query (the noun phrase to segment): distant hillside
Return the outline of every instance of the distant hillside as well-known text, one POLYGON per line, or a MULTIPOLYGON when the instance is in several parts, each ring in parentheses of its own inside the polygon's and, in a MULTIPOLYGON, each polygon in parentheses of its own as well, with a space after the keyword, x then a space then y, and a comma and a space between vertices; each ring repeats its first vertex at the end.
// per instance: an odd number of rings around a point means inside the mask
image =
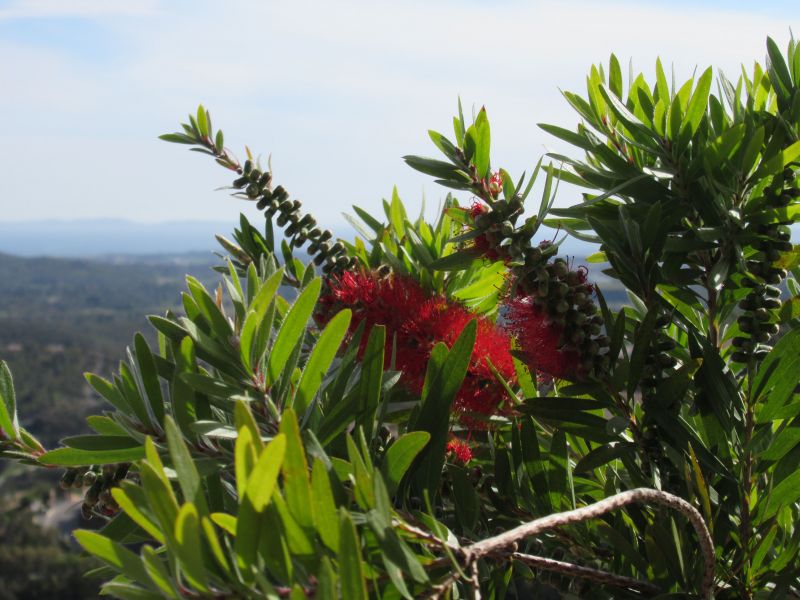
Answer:
POLYGON ((220 278, 210 267, 219 262, 210 252, 196 255, 151 256, 141 259, 118 256, 109 261, 19 257, 0 253, 0 358, 7 360, 15 376, 22 422, 53 445, 59 438, 85 429, 83 418, 91 410, 97 410, 97 397, 89 391, 82 377, 83 372, 90 370, 109 376, 137 330, 152 336, 152 328, 145 318, 146 314, 161 314, 168 308, 178 308, 186 274, 192 274, 211 288, 220 278))
POLYGON ((172 254, 201 251, 210 252, 218 247, 214 238, 215 234, 229 235, 236 222, 187 221, 183 222, 145 223, 122 220, 83 220, 69 221, 52 220, 24 222, 0 222, 0 251, 21 256, 87 257, 108 254, 172 254))

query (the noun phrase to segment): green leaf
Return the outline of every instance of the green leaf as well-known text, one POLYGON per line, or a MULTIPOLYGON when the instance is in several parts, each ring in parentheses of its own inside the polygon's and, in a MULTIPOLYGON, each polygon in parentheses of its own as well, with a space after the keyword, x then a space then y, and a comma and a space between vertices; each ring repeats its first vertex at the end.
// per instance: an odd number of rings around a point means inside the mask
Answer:
POLYGON ((215 340, 219 342, 226 342, 232 333, 230 325, 228 321, 223 315, 215 300, 211 295, 199 281, 191 276, 186 276, 187 286, 201 313, 210 326, 215 340))
POLYGON ((5 361, 0 361, 0 432, 4 433, 9 440, 14 441, 19 437, 19 427, 16 409, 16 400, 12 376, 7 364, 5 361))
POLYGON ((161 391, 161 387, 152 353, 145 339, 141 334, 137 332, 134 338, 134 343, 136 358, 139 368, 142 384, 149 403, 150 408, 158 423, 163 426, 165 412, 163 397, 161 391))
POLYGON ((481 108, 475 122, 476 134, 476 138, 475 153, 472 161, 480 178, 484 178, 489 175, 490 161, 490 127, 485 108, 481 108))
POLYGON ((258 425, 248 405, 248 403, 242 400, 237 400, 234 410, 234 423, 236 431, 240 433, 243 428, 248 430, 250 435, 250 441, 255 449, 256 453, 260 453, 264 445, 261 437, 261 433, 258 425))
POLYGON ((779 318, 781 323, 787 323, 795 319, 800 318, 800 296, 794 296, 789 298, 783 302, 779 310, 779 318))
POLYGON ((405 229, 404 225, 407 216, 405 209, 397 191, 396 185, 393 189, 391 201, 389 205, 389 212, 388 216, 394 232, 398 239, 401 239, 405 233, 405 229))
POLYGON ((361 372, 357 391, 358 405, 356 420, 356 427, 362 427, 366 436, 371 438, 376 412, 379 405, 384 372, 384 357, 386 342, 386 327, 382 325, 374 325, 370 331, 369 337, 361 359, 361 372))
POLYGON ((140 556, 144 567, 151 580, 156 586, 161 594, 168 598, 175 599, 180 598, 179 590, 175 587, 171 578, 164 564, 155 551, 151 546, 146 545, 142 547, 140 556))
POLYGON ((201 135, 207 137, 209 134, 209 130, 206 110, 204 108, 202 105, 198 105, 196 121, 198 129, 201 135))
POLYGON ((191 145, 197 144, 197 140, 185 134, 179 133, 171 133, 167 134, 163 134, 157 137, 164 141, 175 143, 191 145))
POLYGON ((381 471, 385 480, 387 488, 390 494, 394 493, 403 477, 417 456, 428 443, 431 436, 427 431, 412 431, 398 438, 387 450, 381 466, 381 471))
POLYGON ((545 461, 542 456, 534 423, 531 417, 522 418, 520 434, 521 447, 524 466, 533 488, 535 505, 540 512, 547 513, 552 512, 553 508, 546 472, 545 461))
POLYGON ((132 411, 130 407, 123 396, 111 382, 97 375, 90 373, 85 373, 84 377, 91 387, 118 410, 125 414, 130 415, 132 411))
POLYGON ((344 508, 340 508, 340 543, 338 555, 339 569, 339 574, 341 582, 341 597, 350 600, 368 600, 365 575, 359 540, 355 526, 349 514, 344 508))
POLYGON ((275 384, 298 343, 300 342, 305 332, 307 323, 313 312, 321 289, 321 278, 316 278, 302 292, 291 307, 282 324, 268 358, 267 369, 267 385, 271 386, 275 384))
POLYGON ((319 389, 323 379, 333 361, 348 330, 352 314, 351 310, 345 309, 336 314, 325 327, 313 349, 300 378, 294 400, 294 408, 300 414, 304 414, 312 400, 319 389))
POLYGON ((797 382, 797 374, 800 370, 800 330, 791 330, 780 339, 761 364, 753 381, 752 392, 752 397, 758 400, 758 407, 756 415, 756 423, 765 423, 775 418, 779 418, 780 411, 793 397, 797 382))
POLYGON ((795 471, 772 488, 771 492, 759 497, 760 501, 757 507, 757 522, 762 523, 774 516, 779 510, 800 500, 800 471, 795 471))
POLYGON ((313 503, 314 518, 316 527, 322 541, 330 550, 337 552, 339 547, 339 521, 329 473, 323 462, 319 459, 315 459, 312 467, 311 486, 312 492, 311 499, 313 503))
POLYGON ((174 536, 177 543, 176 552, 180 561, 183 573, 190 584, 197 590, 208 593, 208 577, 203 559, 199 523, 199 516, 196 507, 191 503, 185 503, 179 510, 175 523, 174 536))
POLYGON ((147 500, 143 490, 141 488, 129 481, 124 480, 120 482, 119 487, 113 487, 111 490, 112 496, 121 508, 132 520, 155 540, 162 544, 165 544, 165 538, 155 517, 148 508, 147 500))
POLYGON ((283 269, 280 269, 261 284, 250 303, 245 320, 242 326, 240 337, 240 351, 241 359, 248 373, 252 373, 252 368, 255 360, 259 358, 256 354, 260 353, 260 348, 256 348, 254 344, 260 327, 264 327, 265 316, 276 294, 283 279, 283 269))
POLYGON ((431 441, 418 456, 419 466, 416 473, 417 485, 434 497, 438 488, 448 436, 448 423, 452 404, 467 372, 471 359, 477 331, 477 322, 474 318, 464 328, 450 350, 446 352, 444 344, 436 344, 429 363, 421 399, 419 413, 413 425, 413 430, 426 431, 431 434, 431 441))
POLYGON ((205 516, 201 516, 201 525, 206 540, 213 556, 218 565, 222 568, 225 573, 229 575, 231 574, 230 566, 226 557, 226 553, 223 549, 216 531, 210 519, 205 516))
POLYGON ((173 466, 178 476, 178 481, 186 501, 194 504, 201 514, 207 514, 208 511, 200 477, 191 454, 184 441, 180 431, 171 417, 166 417, 165 425, 168 447, 173 466))
POLYGON ((760 454, 761 460, 777 461, 782 458, 797 446, 800 442, 800 427, 794 426, 789 426, 777 433, 768 447, 763 450, 760 454))
POLYGON ((632 113, 628 109, 605 85, 600 84, 599 91, 616 117, 617 117, 636 139, 636 141, 654 147, 658 145, 658 136, 644 124, 632 113))
POLYGON ((282 416, 279 430, 286 438, 285 453, 281 468, 281 472, 283 479, 283 487, 289 511, 297 522, 305 529, 310 529, 314 526, 312 509, 311 490, 309 479, 308 466, 303 443, 300 433, 295 412, 291 409, 286 409, 282 416))
POLYGON ((617 98, 622 99, 623 83, 621 70, 619 62, 616 56, 612 53, 610 57, 608 79, 609 83, 609 87, 612 92, 617 98))
POLYGON ((87 425, 96 433, 101 435, 116 436, 127 436, 128 432, 111 417, 95 415, 91 415, 86 418, 87 425))
POLYGON ((460 174, 458 168, 450 163, 435 159, 411 155, 407 155, 402 158, 411 168, 434 177, 446 180, 465 180, 464 176, 460 174))
POLYGON ((479 497, 474 487, 466 473, 462 468, 455 466, 451 466, 447 468, 452 481, 454 498, 456 499, 455 506, 457 519, 466 531, 474 530, 481 512, 479 497))
POLYGON ((767 47, 769 62, 769 72, 771 83, 782 96, 787 95, 793 88, 791 76, 782 53, 777 45, 772 38, 767 37, 767 47))
POLYGON ((89 553, 99 558, 116 570, 132 580, 145 584, 151 581, 140 558, 122 545, 109 539, 104 536, 93 531, 78 529, 73 534, 77 542, 89 553))
POLYGON ((141 460, 145 457, 145 450, 141 443, 128 437, 122 436, 85 435, 67 438, 62 442, 69 447, 56 449, 46 453, 38 458, 38 462, 45 465, 70 466, 82 466, 96 464, 108 464, 141 460))
POLYGON ((433 270, 448 271, 460 271, 468 269, 474 262, 480 258, 473 250, 465 250, 453 253, 442 257, 432 262, 429 267, 433 270))
POLYGON ((448 157, 451 161, 455 161, 457 158, 457 148, 445 137, 441 134, 430 129, 428 132, 430 138, 440 151, 448 157))
POLYGON ((263 512, 270 501, 277 482, 278 476, 281 470, 286 452, 287 440, 285 434, 278 434, 270 442, 261 453, 247 479, 246 494, 256 512, 263 512))
POLYGON ((697 130, 708 108, 708 99, 713 76, 713 71, 710 66, 703 73, 699 79, 693 94, 689 102, 684 119, 683 129, 692 137, 697 130))

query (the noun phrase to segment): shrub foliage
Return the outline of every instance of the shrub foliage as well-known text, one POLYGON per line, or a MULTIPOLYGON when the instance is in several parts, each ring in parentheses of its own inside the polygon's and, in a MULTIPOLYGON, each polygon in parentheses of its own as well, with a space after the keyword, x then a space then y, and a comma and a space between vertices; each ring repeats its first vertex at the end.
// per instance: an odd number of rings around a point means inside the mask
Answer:
POLYGON ((452 137, 428 132, 441 158, 405 156, 406 163, 452 189, 436 222, 410 216, 395 190, 378 217, 354 206, 355 240, 335 240, 250 154, 242 165, 229 150, 203 107, 165 141, 186 144, 234 173, 233 194, 255 203, 267 214, 263 230, 242 219, 232 239, 218 238, 226 253, 216 291, 188 276, 182 314, 151 316, 157 348, 138 333, 112 379, 87 374, 88 383, 110 404, 108 412, 88 418, 95 434, 68 438, 48 452, 18 424, 12 377, 4 363, 0 377, 0 457, 66 470, 62 485, 85 488, 84 515, 107 521, 101 531, 76 530, 75 537, 87 552, 103 560, 104 592, 119 597, 314 598, 641 598, 645 597, 788 598, 800 596, 800 471, 800 389, 800 252, 791 242, 790 226, 800 218, 800 47, 792 41, 784 54, 768 39, 768 62, 732 81, 709 69, 681 85, 670 84, 659 61, 654 83, 632 73, 625 87, 618 59, 590 70, 585 94, 563 93, 582 121, 574 130, 546 124, 542 128, 581 151, 579 157, 554 155, 517 179, 491 162, 491 129, 485 109, 467 120, 459 106, 452 137), (560 243, 537 239, 542 223, 601 246, 590 259, 627 291, 629 304, 616 311, 588 278, 588 269, 558 255, 560 243), (582 202, 561 210, 552 206, 559 181, 585 188, 582 202), (538 179, 539 207, 525 212, 538 179))

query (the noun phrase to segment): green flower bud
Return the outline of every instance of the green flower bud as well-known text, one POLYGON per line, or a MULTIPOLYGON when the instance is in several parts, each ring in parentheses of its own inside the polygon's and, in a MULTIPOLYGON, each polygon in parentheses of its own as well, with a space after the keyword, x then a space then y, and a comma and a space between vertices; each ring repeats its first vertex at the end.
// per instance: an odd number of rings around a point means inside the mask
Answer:
POLYGON ((656 318, 655 325, 656 328, 661 329, 667 328, 671 323, 671 315, 660 315, 656 318))
POLYGON ((767 309, 763 308, 758 308, 753 313, 756 320, 763 322, 769 321, 770 317, 771 317, 770 313, 767 309))
POLYGON ((549 284, 547 280, 539 280, 537 288, 537 293, 540 298, 544 298, 548 296, 549 288, 549 284))
POLYGON ((68 489, 72 487, 78 477, 79 473, 78 469, 67 469, 60 479, 60 487, 63 489, 68 489))
POLYGON ((103 483, 101 479, 97 479, 92 485, 89 489, 85 495, 85 502, 93 505, 98 501, 99 495, 103 488, 103 483))
POLYGON ((559 278, 563 278, 569 273, 569 269, 566 263, 563 259, 557 259, 553 261, 552 267, 554 275, 559 278))
POLYGON ((93 510, 93 504, 83 503, 81 507, 81 514, 83 519, 87 520, 91 520, 93 516, 92 508, 93 510))
POLYGON ((667 368, 671 368, 675 366, 677 362, 675 358, 668 354, 664 353, 659 353, 657 356, 657 363, 662 367, 667 368))
POLYGON ((734 362, 743 363, 747 363, 749 360, 749 354, 745 352, 738 351, 731 354, 731 360, 734 362))
POLYGON ((737 320, 738 325, 740 330, 745 333, 752 333, 756 329, 753 324, 752 317, 750 313, 740 316, 737 320))
POLYGON ((254 199, 258 197, 260 193, 260 190, 256 184, 251 183, 247 187, 245 191, 247 195, 250 199, 254 199))
POLYGON ((565 314, 569 309, 569 303, 564 300, 561 300, 556 303, 555 307, 555 311, 559 314, 565 314))
POLYGON ((581 330, 579 329, 575 331, 570 335, 570 342, 576 346, 580 346, 586 338, 586 334, 581 330))
POLYGON ((527 260, 533 265, 538 264, 542 259, 542 254, 541 250, 537 247, 533 247, 526 250, 525 255, 527 260))

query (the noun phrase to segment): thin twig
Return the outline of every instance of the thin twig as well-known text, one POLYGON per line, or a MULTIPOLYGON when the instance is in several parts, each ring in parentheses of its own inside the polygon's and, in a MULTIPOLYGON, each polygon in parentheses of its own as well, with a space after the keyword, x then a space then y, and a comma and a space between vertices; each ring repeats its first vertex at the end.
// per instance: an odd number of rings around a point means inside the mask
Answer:
POLYGON ((569 511, 553 514, 521 525, 494 537, 483 540, 463 549, 469 564, 474 560, 501 552, 506 551, 519 541, 547 530, 595 518, 633 503, 652 503, 662 505, 682 513, 688 518, 698 536, 704 560, 704 573, 701 585, 701 594, 703 598, 710 599, 712 593, 715 568, 715 557, 713 541, 702 516, 693 506, 681 498, 663 491, 645 488, 640 488, 620 493, 590 505, 569 511))
POLYGON ((514 552, 510 557, 535 568, 559 573, 588 580, 605 585, 623 588, 627 588, 653 594, 661 592, 660 588, 648 582, 625 576, 621 576, 598 569, 577 565, 571 563, 538 556, 514 552))

